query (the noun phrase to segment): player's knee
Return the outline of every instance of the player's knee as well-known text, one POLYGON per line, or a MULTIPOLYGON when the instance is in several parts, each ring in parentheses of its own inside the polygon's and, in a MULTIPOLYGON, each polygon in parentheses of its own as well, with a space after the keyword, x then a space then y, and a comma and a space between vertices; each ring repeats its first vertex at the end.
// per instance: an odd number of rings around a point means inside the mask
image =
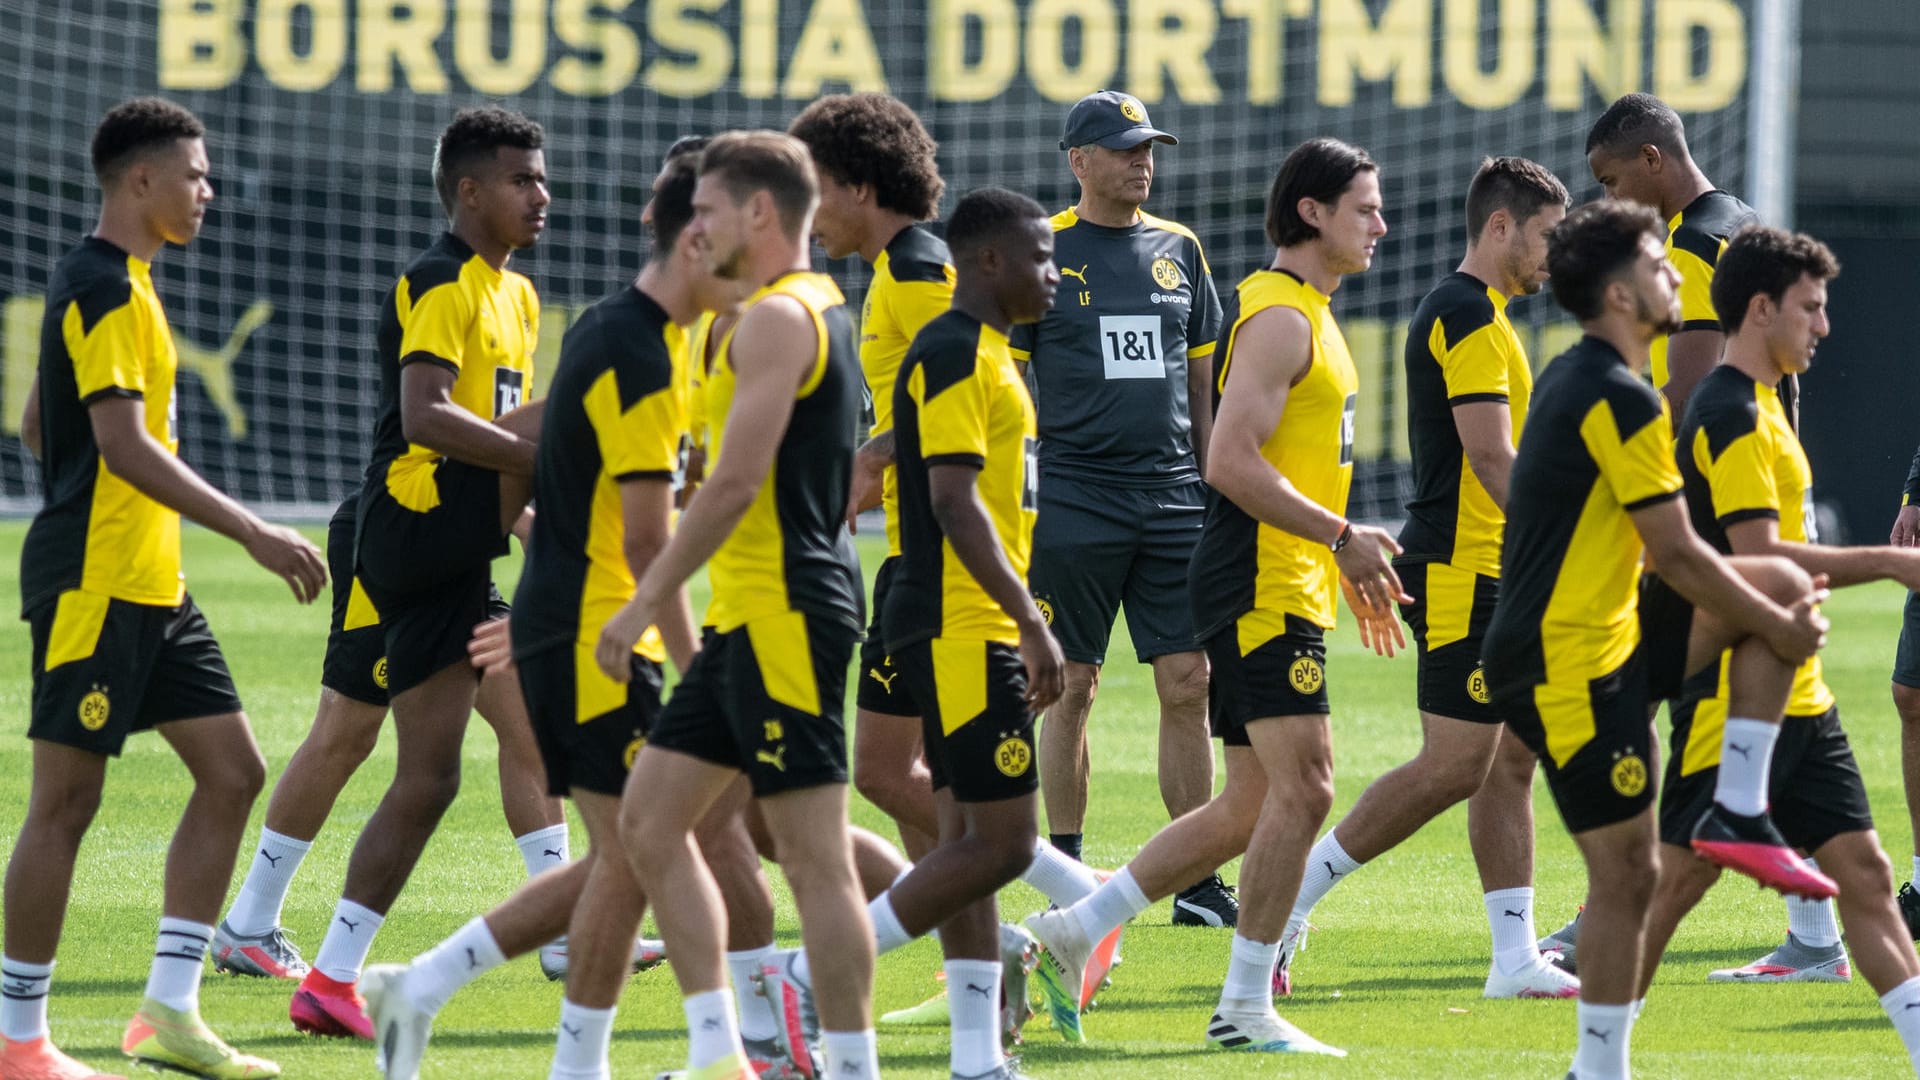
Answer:
POLYGON ((898 760, 884 755, 856 752, 853 763, 852 780, 855 790, 870 802, 891 816, 899 816, 894 812, 902 800, 903 790, 907 787, 905 769, 898 760))
POLYGON ((1324 768, 1313 766, 1304 766, 1299 774, 1286 783, 1271 785, 1268 795, 1268 806, 1289 819, 1322 822, 1330 812, 1334 798, 1334 786, 1331 765, 1324 768))
POLYGON ((1033 864, 1037 829, 1030 821, 1026 828, 1009 828, 991 838, 987 851, 992 876, 997 885, 1003 885, 1019 878, 1033 864))
POLYGON ((1857 843, 1829 844, 1823 848, 1817 861, 1820 869, 1836 880, 1843 894, 1880 897, 1890 896, 1893 892, 1893 869, 1890 861, 1872 833, 1867 833, 1868 840, 1857 843))
POLYGON ((40 829, 76 844, 92 822, 101 804, 102 785, 94 783, 51 785, 35 783, 30 801, 27 829, 40 829))
POLYGON ((1100 670, 1097 666, 1073 663, 1068 663, 1066 667, 1063 691, 1059 700, 1049 714, 1050 720, 1055 714, 1064 713, 1069 717, 1083 720, 1098 693, 1100 678, 1100 670))
POLYGON ((1203 654, 1181 654, 1178 665, 1161 684, 1161 705, 1166 712, 1188 712, 1199 710, 1204 722, 1204 711, 1208 700, 1209 670, 1203 654))

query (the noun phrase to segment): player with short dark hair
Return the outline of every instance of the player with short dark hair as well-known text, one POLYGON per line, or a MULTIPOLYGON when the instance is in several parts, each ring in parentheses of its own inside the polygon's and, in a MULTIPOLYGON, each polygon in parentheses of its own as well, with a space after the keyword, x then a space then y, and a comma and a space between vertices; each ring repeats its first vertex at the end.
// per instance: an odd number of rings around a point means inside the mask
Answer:
POLYGON ((1190 612, 1211 663, 1211 724, 1225 745, 1226 783, 1218 797, 1162 829, 1139 854, 1088 898, 1062 911, 1032 916, 1026 924, 1047 949, 1038 972, 1057 1026, 1078 1028, 1076 990, 1093 942, 1175 888, 1243 853, 1241 909, 1221 998, 1208 1027, 1208 1044, 1222 1049, 1343 1055, 1281 1018, 1272 1007, 1272 983, 1283 949, 1287 910, 1298 893, 1307 855, 1334 797, 1324 635, 1335 625, 1336 594, 1344 586, 1363 640, 1391 653, 1387 638, 1400 636, 1390 604, 1405 599, 1389 560, 1399 547, 1385 530, 1347 521, 1358 376, 1329 301, 1344 277, 1370 268, 1376 243, 1386 233, 1377 168, 1362 149, 1325 137, 1295 147, 1279 169, 1268 201, 1300 224, 1274 234, 1299 239, 1276 250, 1271 265, 1243 280, 1228 305, 1212 405, 1216 423, 1207 467, 1208 511, 1190 570, 1190 612))
MULTIPOLYGON (((1813 518, 1812 471, 1774 390, 1780 378, 1809 369, 1818 343, 1828 334, 1827 288, 1840 269, 1829 249, 1808 235, 1754 225, 1737 233, 1723 254, 1714 285, 1716 303, 1729 336, 1726 358, 1696 387, 1681 427, 1677 454, 1694 529, 1723 555, 1780 555, 1837 587, 1885 579, 1920 588, 1920 551, 1893 547, 1835 547, 1821 544, 1813 518)), ((1920 1016, 1908 1017, 1910 1004, 1920 1009, 1920 963, 1894 900, 1890 865, 1875 833, 1861 776, 1817 655, 1796 670, 1768 783, 1769 813, 1791 844, 1812 855, 1837 884, 1851 947, 1858 964, 1920 1067, 1920 1016)), ((1719 729, 1730 714, 1724 668, 1712 662, 1689 680, 1672 710, 1673 728, 1660 811, 1663 873, 1650 913, 1639 997, 1674 929, 1718 877, 1717 868, 1686 856, 1691 830, 1713 798, 1717 774, 1739 745, 1722 746, 1719 729)), ((1725 981, 1777 981, 1781 968, 1808 970, 1837 980, 1850 977, 1839 941, 1816 951, 1789 934, 1778 964, 1766 960, 1716 976, 1725 981)))
MULTIPOLYGON (((1160 712, 1156 760, 1161 798, 1171 820, 1200 807, 1212 794, 1214 762, 1205 727, 1207 669, 1186 600, 1186 571, 1204 519, 1205 487, 1201 480, 1212 419, 1205 405, 1221 305, 1201 245, 1190 228, 1142 211, 1152 186, 1155 145, 1176 146, 1176 137, 1153 126, 1137 97, 1102 89, 1070 107, 1059 144, 1078 185, 1078 202, 1054 216, 1057 263, 1069 285, 1044 320, 1013 330, 1012 355, 1030 367, 1040 434, 1040 489, 1030 586, 1068 658, 1067 689, 1041 726, 1040 769, 1051 844, 1077 859, 1081 857, 1091 771, 1087 727, 1116 616, 1123 606, 1136 657, 1151 666, 1160 712)), ((1176 925, 1232 926, 1238 909, 1232 891, 1213 874, 1182 884, 1173 908, 1176 925)))
MULTIPOLYGON (((955 1078, 1010 1080, 1025 1075, 1002 1055, 1002 998, 1025 1019, 1025 961, 1014 984, 1003 985, 1004 936, 996 911, 995 892, 1028 869, 1037 836, 1033 717, 1061 691, 1061 652, 1024 583, 1034 517, 1035 427, 1032 403, 1006 343, 1011 326, 1042 317, 1059 279, 1051 257, 1054 237, 1044 210, 1030 198, 986 188, 963 197, 947 225, 957 273, 952 309, 923 327, 901 365, 894 391, 902 556, 883 619, 887 649, 924 713, 922 728, 941 828, 937 845, 888 891, 890 926, 874 920, 881 952, 939 928, 949 992, 952 1074, 955 1078)), ((1025 952, 1035 948, 1026 932, 1011 928, 1025 952)))
MULTIPOLYGON (((1586 140, 1587 164, 1607 194, 1655 209, 1666 226, 1666 254, 1682 278, 1679 291, 1682 311, 1677 329, 1654 340, 1650 372, 1654 385, 1663 391, 1675 416, 1683 414, 1690 389, 1719 361, 1726 336, 1718 321, 1710 290, 1716 262, 1728 239, 1743 226, 1757 221, 1757 213, 1735 196, 1715 188, 1690 154, 1681 117, 1668 105, 1649 93, 1630 93, 1616 100, 1594 123, 1586 140)), ((1797 423, 1795 384, 1789 380, 1782 392, 1790 419, 1797 423)))
MULTIPOLYGON (((1394 566, 1412 602, 1401 607, 1418 654, 1417 702, 1424 741, 1418 756, 1370 784, 1345 817, 1314 845, 1289 922, 1289 941, 1306 925, 1317 902, 1352 873, 1402 842, 1444 810, 1467 800, 1469 836, 1481 882, 1494 951, 1483 992, 1488 998, 1577 996, 1578 982, 1542 958, 1533 931, 1533 755, 1504 726, 1488 695, 1481 657, 1483 639, 1498 596, 1506 488, 1533 381, 1526 351, 1507 314, 1511 299, 1537 293, 1546 279, 1547 236, 1566 214, 1568 191, 1548 169, 1524 158, 1485 159, 1469 184, 1466 202, 1468 249, 1459 267, 1427 294, 1414 314, 1405 349, 1407 410, 1414 489, 1394 566)), ((1291 979, 1283 966, 1280 985, 1290 990, 1291 979)))
POLYGON ((702 244, 713 273, 755 289, 716 358, 707 392, 709 413, 727 418, 713 437, 714 467, 668 542, 602 632, 595 659, 612 679, 625 681, 631 647, 664 604, 703 563, 708 564, 713 597, 703 647, 668 702, 634 767, 633 788, 651 796, 624 804, 620 828, 675 962, 690 1034, 689 1080, 738 1076, 747 1066, 723 957, 725 919, 711 872, 689 843, 695 825, 738 777, 746 775, 794 895, 813 979, 795 973, 792 958, 767 978, 773 994, 792 979, 813 990, 831 1075, 859 1080, 879 1073, 870 1011, 873 945, 847 833, 844 680, 859 629, 861 584, 856 555, 844 526, 861 393, 851 320, 831 279, 811 271, 807 246, 816 184, 806 145, 783 133, 756 131, 719 135, 704 149, 689 234, 702 244))
POLYGON ((373 1037, 356 984, 376 933, 459 787, 460 747, 480 681, 465 652, 474 627, 489 617, 492 560, 507 552, 507 537, 528 502, 541 406, 521 406, 531 384, 540 308, 530 280, 507 267, 513 251, 532 246, 545 228, 548 193, 540 127, 497 106, 461 110, 446 128, 435 151, 435 183, 449 212, 449 230, 412 262, 381 304, 377 341, 382 377, 382 407, 359 505, 354 568, 385 630, 388 686, 398 745, 394 779, 355 843, 342 893, 312 966, 289 1002, 290 1020, 303 1032, 373 1037))
POLYGON ((91 151, 103 202, 96 229, 58 262, 48 284, 35 389, 45 502, 25 534, 20 563, 21 610, 32 639, 30 723, 32 773, 25 818, 7 864, 0 978, 0 1076, 60 1080, 106 1077, 56 1049, 47 1034, 47 996, 79 847, 101 803, 107 763, 136 731, 156 730, 186 765, 193 787, 166 858, 162 918, 143 1000, 127 1026, 121 1049, 137 1061, 206 1076, 278 1076, 277 1064, 234 1051, 205 1025, 198 1009, 202 964, 252 805, 266 769, 219 645, 183 583, 180 526, 183 516, 241 543, 256 562, 284 579, 302 604, 316 598, 327 579, 319 550, 292 530, 267 524, 207 483, 177 458, 175 345, 150 272, 153 259, 167 243, 184 246, 197 237, 213 194, 203 125, 188 109, 161 98, 138 98, 113 107, 96 128, 91 151))
MULTIPOLYGON (((1653 339, 1680 321, 1679 276, 1662 251, 1659 219, 1645 206, 1607 199, 1575 210, 1549 238, 1549 284, 1557 301, 1579 320, 1587 336, 1542 369, 1509 481, 1500 596, 1483 650, 1494 705, 1543 763, 1549 789, 1585 860, 1590 882, 1582 929, 1578 1045, 1571 1075, 1586 1080, 1626 1076, 1649 904, 1661 872, 1654 837, 1650 708, 1677 689, 1680 679, 1732 647, 1731 706, 1742 728, 1778 728, 1794 667, 1818 651, 1826 628, 1814 579, 1784 558, 1722 558, 1689 527, 1664 400, 1641 378, 1653 339), (1667 585, 1640 582, 1643 553, 1667 585)), ((1832 884, 1787 848, 1764 814, 1764 765, 1757 761, 1738 775, 1723 767, 1715 801, 1690 834, 1694 851, 1787 891, 1831 896, 1832 884)))

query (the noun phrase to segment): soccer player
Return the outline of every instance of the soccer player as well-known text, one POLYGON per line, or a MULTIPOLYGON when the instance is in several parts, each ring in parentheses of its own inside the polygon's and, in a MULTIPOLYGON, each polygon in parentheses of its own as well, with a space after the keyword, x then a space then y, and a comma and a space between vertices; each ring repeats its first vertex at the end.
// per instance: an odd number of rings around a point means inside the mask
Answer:
MULTIPOLYGON (((1205 488, 1201 480, 1212 417, 1190 404, 1207 394, 1221 308, 1200 243, 1187 227, 1143 212, 1153 177, 1155 144, 1176 145, 1175 137, 1150 125, 1144 106, 1130 95, 1105 89, 1081 99, 1068 113, 1060 145, 1081 190, 1078 203, 1054 216, 1057 264, 1067 282, 1064 296, 1040 323, 1013 331, 1013 356, 1031 366, 1041 441, 1039 507, 1030 584, 1068 659, 1066 692, 1045 717, 1039 750, 1042 793, 1053 845, 1080 859, 1090 776, 1086 728, 1115 615, 1124 606, 1137 658, 1151 665, 1160 706, 1158 769, 1161 797, 1171 819, 1202 806, 1213 793, 1213 756, 1206 732, 1207 667, 1186 602, 1186 572, 1204 517, 1205 488)), ((1238 909, 1231 892, 1212 874, 1182 885, 1173 910, 1176 925, 1232 926, 1238 909)))
MULTIPOLYGON (((1633 1003, 1640 981, 1648 906, 1660 872, 1653 817, 1651 706, 1677 689, 1678 680, 1732 647, 1728 733, 1748 751, 1778 728, 1795 666, 1814 654, 1825 637, 1815 580, 1783 558, 1721 558, 1689 528, 1664 402, 1642 377, 1653 339, 1679 323, 1679 277, 1662 251, 1660 222, 1651 209, 1607 199, 1575 210, 1549 238, 1549 283, 1557 302, 1579 320, 1586 337, 1543 368, 1509 481, 1500 599, 1483 648, 1489 687, 1509 726, 1540 758, 1558 809, 1586 862, 1590 885, 1584 915, 1577 1050, 1571 1075, 1583 1080, 1626 1077, 1633 1003), (1643 551, 1665 585, 1640 584, 1643 551)), ((1831 896, 1832 885, 1785 847, 1764 813, 1765 784, 1756 753, 1754 765, 1720 770, 1712 805, 1690 833, 1694 850, 1785 890, 1831 896)))
POLYGON ((722 958, 725 920, 710 870, 690 845, 694 826, 737 776, 746 774, 795 896, 831 1075, 855 1080, 878 1075, 877 1053, 870 1018, 873 944, 847 834, 844 680, 859 630, 861 576, 844 523, 862 393, 850 317, 832 280, 810 271, 807 237, 818 198, 814 170, 804 145, 783 133, 756 131, 720 135, 704 150, 689 233, 705 245, 711 270, 755 289, 715 361, 707 389, 709 414, 727 417, 711 435, 713 466, 671 538, 599 637, 597 662, 616 682, 629 678, 628 652, 673 593, 708 560, 713 596, 704 645, 664 709, 636 763, 631 784, 651 797, 624 804, 620 830, 674 960, 690 1032, 689 1080, 739 1077, 747 1067, 722 958))
POLYGON ((1208 1043, 1222 1049, 1343 1055, 1279 1017, 1272 1006, 1272 985, 1285 927, 1315 836, 1333 801, 1332 765, 1324 638, 1335 622, 1336 589, 1343 589, 1361 624, 1361 639, 1387 651, 1386 636, 1399 634, 1390 604, 1406 601, 1389 560, 1399 549, 1388 532, 1346 520, 1358 375, 1329 303, 1344 276, 1366 271, 1385 226, 1377 168, 1365 151, 1330 138, 1315 138, 1294 149, 1282 164, 1267 199, 1266 234, 1277 250, 1271 265, 1243 280, 1230 301, 1213 399, 1214 437, 1207 464, 1208 510, 1190 574, 1192 615, 1212 664, 1212 724, 1224 741, 1227 779, 1220 796, 1161 830, 1132 861, 1083 902, 1026 920, 1047 951, 1038 970, 1056 1025, 1078 1029, 1076 990, 1092 943, 1166 894, 1244 852, 1240 919, 1218 1008, 1208 1025, 1208 1043))
MULTIPOLYGON (((1910 593, 1903 610, 1903 621, 1891 681, 1892 699, 1901 719, 1902 771, 1912 837, 1920 838, 1920 593, 1910 593)), ((1920 451, 1916 452, 1903 488, 1902 504, 1890 533, 1890 544, 1900 547, 1920 546, 1920 451)), ((1901 885, 1897 900, 1912 937, 1920 942, 1920 892, 1913 883, 1920 880, 1920 854, 1915 854, 1910 879, 1901 885)))
POLYGON ((100 218, 93 232, 59 261, 48 285, 37 376, 37 431, 46 502, 27 531, 21 555, 21 607, 32 636, 31 699, 32 780, 25 819, 8 861, 4 901, 4 954, 0 956, 0 1079, 27 1080, 106 1078, 53 1046, 47 1031, 47 997, 79 847, 101 802, 107 763, 135 731, 156 730, 180 758, 192 777, 192 791, 167 855, 158 938, 143 1000, 127 1027, 121 1049, 138 1061, 210 1077, 277 1077, 277 1064, 233 1050, 206 1026, 197 1009, 202 963, 265 766, 217 641, 183 583, 180 536, 182 515, 240 543, 256 562, 286 580, 298 602, 313 601, 327 581, 319 550, 291 529, 267 524, 212 487, 177 459, 175 346, 151 276, 151 262, 166 244, 186 245, 198 235, 213 193, 203 124, 172 101, 149 97, 125 101, 109 110, 94 132, 90 156, 103 193, 100 218))
MULTIPOLYGON (((331 620, 322 670, 320 699, 311 729, 274 785, 256 852, 231 907, 215 929, 211 948, 215 970, 246 976, 302 979, 310 969, 281 926, 283 905, 294 876, 348 780, 372 752, 388 707, 385 636, 371 601, 352 570, 358 496, 344 500, 329 523, 326 546, 332 594, 331 620)), ((567 825, 557 801, 547 795, 537 750, 514 679, 504 675, 484 679, 477 696, 477 710, 493 729, 500 749, 499 772, 503 809, 530 877, 569 860, 567 825)), ((564 944, 542 952, 542 964, 565 974, 564 944)), ((487 618, 505 618, 507 604, 491 593, 487 618)))
MULTIPOLYGON (((1012 192, 984 188, 961 199, 947 226, 958 272, 952 309, 925 326, 906 355, 893 391, 902 557, 883 618, 887 649, 924 713, 923 733, 941 827, 937 846, 889 891, 892 925, 875 922, 881 950, 939 927, 949 991, 952 1075, 958 1080, 1022 1076, 1001 1054, 1002 948, 994 894, 1030 865, 1037 831, 1033 715, 1059 696, 1064 660, 1024 582, 1035 512, 1034 411, 1024 380, 1014 366, 1005 337, 1013 325, 1037 321, 1051 302, 1060 277, 1051 259, 1054 234, 1040 205, 1012 192)), ((1025 1014, 1025 980, 1006 995, 1025 1014)))
POLYGON ((1537 293, 1546 279, 1547 236, 1566 214, 1568 191, 1548 169, 1526 159, 1506 157, 1483 161, 1466 195, 1468 250, 1458 268, 1426 295, 1413 318, 1405 353, 1411 456, 1415 487, 1394 566, 1412 602, 1401 608, 1418 654, 1417 702, 1424 737, 1420 755, 1369 784, 1347 816, 1314 845, 1283 941, 1295 942, 1319 900, 1353 872, 1399 844, 1448 807, 1468 800, 1469 836, 1481 880, 1494 951, 1484 992, 1488 998, 1578 996, 1578 982, 1541 958, 1532 928, 1533 755, 1505 730, 1486 690, 1480 647, 1498 595, 1503 505, 1532 382, 1527 355, 1506 313, 1511 298, 1537 293))
POLYGON ((385 629, 388 684, 399 755, 393 781, 355 844, 342 894, 312 966, 293 995, 288 1014, 299 1031, 372 1038, 372 1029, 356 986, 375 934, 460 784, 460 747, 480 682, 465 653, 474 626, 486 618, 493 588, 489 570, 528 500, 541 406, 522 407, 538 335, 538 303, 530 281, 506 267, 512 252, 532 246, 544 229, 548 196, 540 126, 517 113, 487 106, 460 111, 439 139, 434 164, 434 184, 449 218, 449 230, 411 264, 381 304, 378 345, 382 372, 382 409, 359 509, 355 570, 385 629))
MULTIPOLYGON (((1828 334, 1827 288, 1840 269, 1830 250, 1810 236, 1754 225, 1737 233, 1722 255, 1712 293, 1729 341, 1725 359, 1696 387, 1680 429, 1678 458, 1694 530, 1723 554, 1778 555, 1838 586, 1889 579, 1920 588, 1920 550, 1894 547, 1835 547, 1819 544, 1814 524, 1811 468, 1774 389, 1781 378, 1808 370, 1819 341, 1828 334)), ((1854 955, 1920 1070, 1920 1005, 1920 963, 1892 895, 1891 868, 1874 831, 1861 776, 1817 655, 1797 669, 1769 779, 1770 813, 1794 847, 1811 852, 1835 883, 1854 955)), ((1718 665, 1708 664, 1673 708, 1674 729, 1660 812, 1663 872, 1650 914, 1638 996, 1645 998, 1652 971, 1674 929, 1719 875, 1714 866, 1685 856, 1690 829, 1711 800, 1722 748, 1717 729, 1729 711, 1718 665)), ((1846 976, 1846 953, 1835 940, 1824 955, 1789 956, 1779 966, 1846 976)), ((1764 960, 1731 975, 1744 981, 1767 981, 1778 976, 1764 960)), ((1790 935, 1781 951, 1816 952, 1790 935)))

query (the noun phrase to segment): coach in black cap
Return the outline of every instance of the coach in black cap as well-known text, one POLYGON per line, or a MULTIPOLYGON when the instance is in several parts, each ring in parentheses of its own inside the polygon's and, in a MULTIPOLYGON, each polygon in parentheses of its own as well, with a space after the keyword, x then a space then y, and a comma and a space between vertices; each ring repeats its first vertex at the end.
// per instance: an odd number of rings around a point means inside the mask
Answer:
MULTIPOLYGON (((1081 188, 1078 204, 1054 216, 1055 259, 1063 278, 1055 306, 1040 323, 1016 327, 1011 340, 1014 358, 1031 364, 1039 432, 1037 518, 1029 583, 1068 660, 1067 690, 1041 726, 1038 756, 1050 832, 1057 847, 1080 856, 1089 778, 1087 721, 1116 614, 1124 606, 1135 654, 1152 666, 1161 709, 1158 772, 1163 803, 1173 818, 1205 804, 1212 795, 1213 760, 1207 727, 1207 665, 1194 636, 1187 592, 1187 567, 1205 515, 1201 467, 1210 424, 1208 386, 1221 308, 1200 244, 1188 228, 1141 212, 1153 179, 1155 144, 1177 145, 1174 135, 1152 126, 1143 103, 1123 91, 1101 90, 1078 101, 1067 114, 1060 145, 1081 188)), ((1176 897, 1176 924, 1234 926, 1238 905, 1212 876, 1176 897)))

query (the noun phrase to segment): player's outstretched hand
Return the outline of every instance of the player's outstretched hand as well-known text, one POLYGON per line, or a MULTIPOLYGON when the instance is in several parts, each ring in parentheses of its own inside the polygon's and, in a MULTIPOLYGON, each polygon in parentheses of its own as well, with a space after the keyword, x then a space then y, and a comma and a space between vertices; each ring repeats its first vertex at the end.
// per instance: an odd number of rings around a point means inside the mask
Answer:
POLYGON ((1026 703, 1035 713, 1045 709, 1059 698, 1064 689, 1064 658, 1058 643, 1043 620, 1036 616, 1021 626, 1019 650, 1027 675, 1026 703))
POLYGON ((655 617, 651 605, 642 604, 637 598, 627 602, 609 620, 603 629, 596 644, 595 659, 601 670, 618 683, 625 684, 630 681, 633 648, 655 617))
POLYGON ((514 667, 510 634, 509 618, 492 618, 477 624, 468 644, 469 660, 475 668, 486 674, 495 674, 510 670, 514 667))
POLYGON ((1391 605, 1396 602, 1410 603, 1413 599, 1405 593, 1390 561, 1393 556, 1401 553, 1401 549, 1392 536, 1384 530, 1372 526, 1352 524, 1350 541, 1334 557, 1339 570, 1368 608, 1387 612, 1391 618, 1391 605))
POLYGON ((296 599, 302 604, 309 603, 318 596, 328 581, 326 565, 318 548, 293 529, 263 523, 245 546, 248 553, 258 564, 279 576, 288 583, 296 599))
POLYGON ((1370 607, 1359 595, 1350 581, 1343 575, 1340 580, 1341 588, 1349 606, 1355 616, 1361 644, 1381 656, 1390 658, 1407 648, 1401 624, 1390 608, 1380 609, 1370 607))
POLYGON ((1906 547, 1920 546, 1920 504, 1903 506, 1898 512, 1890 536, 1890 543, 1895 546, 1906 547))

